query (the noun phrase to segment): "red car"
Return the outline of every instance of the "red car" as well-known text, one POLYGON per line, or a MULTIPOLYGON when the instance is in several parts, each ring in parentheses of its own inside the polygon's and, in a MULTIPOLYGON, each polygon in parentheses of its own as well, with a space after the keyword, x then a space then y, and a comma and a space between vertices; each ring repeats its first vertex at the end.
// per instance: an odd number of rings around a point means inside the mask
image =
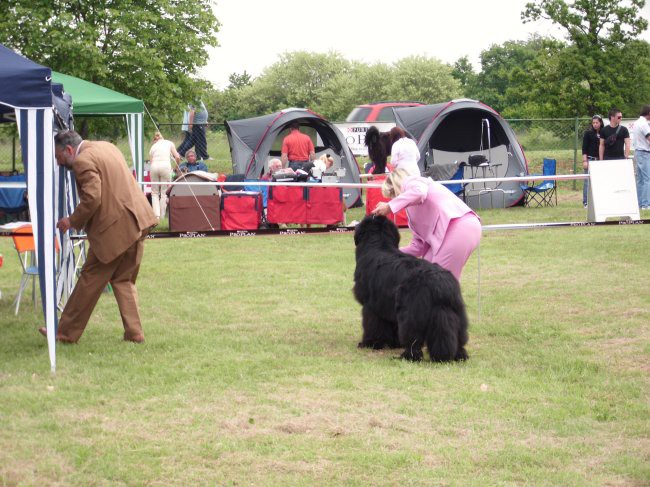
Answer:
POLYGON ((401 107, 410 107, 423 105, 422 103, 416 102, 379 102, 361 105, 354 108, 346 118, 346 122, 395 122, 394 108, 401 107))

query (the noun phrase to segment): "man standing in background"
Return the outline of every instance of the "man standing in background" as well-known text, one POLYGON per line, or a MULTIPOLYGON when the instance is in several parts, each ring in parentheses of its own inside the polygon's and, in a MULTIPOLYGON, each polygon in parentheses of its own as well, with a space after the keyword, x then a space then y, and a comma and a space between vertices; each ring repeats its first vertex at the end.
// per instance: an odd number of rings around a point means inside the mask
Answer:
POLYGON ((632 133, 635 151, 634 152, 634 158, 636 162, 637 197, 638 197, 639 207, 643 210, 650 210, 650 105, 644 105, 641 109, 639 120, 635 121, 632 129, 632 133))
POLYGON ((187 111, 185 112, 183 122, 183 127, 186 127, 190 134, 188 138, 186 131, 186 137, 177 150, 180 155, 184 157, 187 150, 193 147, 195 148, 198 159, 203 160, 207 160, 211 159, 208 154, 206 132, 208 117, 208 112, 203 102, 200 100, 188 105, 189 113, 186 118, 187 111))
MULTIPOLYGON (((94 308, 104 288, 110 282, 118 305, 124 329, 123 340, 141 343, 144 339, 138 308, 138 296, 135 284, 144 250, 144 239, 157 220, 149 203, 133 177, 120 150, 111 143, 98 141, 85 141, 74 131, 59 133, 55 138, 55 155, 58 164, 74 172, 80 200, 72 215, 60 219, 56 227, 64 232, 72 228, 86 231, 90 247, 78 281, 64 308, 58 327, 56 337, 59 342, 76 343, 82 335, 94 308)), ((39 332, 46 336, 46 328, 40 328, 39 332)))
POLYGON ((281 151, 281 160, 284 167, 289 167, 294 170, 302 169, 308 172, 310 168, 309 163, 315 159, 315 149, 311 138, 307 135, 300 132, 298 122, 292 122, 289 126, 290 132, 283 140, 281 151))
POLYGON ((631 141, 628 129, 622 125, 622 112, 616 108, 612 108, 608 113, 610 125, 601 129, 600 138, 599 156, 600 160, 605 160, 628 159, 630 152, 631 141))

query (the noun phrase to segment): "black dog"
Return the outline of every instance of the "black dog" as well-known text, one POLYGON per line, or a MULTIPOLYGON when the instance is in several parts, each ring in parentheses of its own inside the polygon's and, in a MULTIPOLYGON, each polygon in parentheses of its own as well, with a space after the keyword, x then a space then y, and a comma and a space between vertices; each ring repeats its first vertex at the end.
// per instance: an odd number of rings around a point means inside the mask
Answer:
POLYGON ((373 125, 367 130, 365 138, 365 144, 368 148, 368 156, 374 166, 373 174, 384 174, 387 163, 387 159, 391 152, 391 147, 390 136, 388 132, 381 132, 373 125))
POLYGON ((405 347, 402 358, 415 361, 422 360, 422 347, 426 344, 431 360, 436 361, 464 360, 468 358, 465 348, 468 338, 467 332, 468 322, 459 284, 452 274, 438 265, 403 253, 398 248, 400 236, 396 226, 384 216, 367 216, 355 229, 356 261, 353 293, 362 307, 363 338, 357 346, 376 349, 405 347))

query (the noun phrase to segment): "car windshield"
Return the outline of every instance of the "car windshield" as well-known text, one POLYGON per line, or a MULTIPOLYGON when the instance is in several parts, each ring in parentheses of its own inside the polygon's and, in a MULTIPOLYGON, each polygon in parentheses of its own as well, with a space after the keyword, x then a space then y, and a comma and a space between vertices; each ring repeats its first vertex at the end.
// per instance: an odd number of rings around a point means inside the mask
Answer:
POLYGON ((372 108, 362 107, 358 107, 353 109, 346 119, 346 122, 364 122, 369 114, 372 108))

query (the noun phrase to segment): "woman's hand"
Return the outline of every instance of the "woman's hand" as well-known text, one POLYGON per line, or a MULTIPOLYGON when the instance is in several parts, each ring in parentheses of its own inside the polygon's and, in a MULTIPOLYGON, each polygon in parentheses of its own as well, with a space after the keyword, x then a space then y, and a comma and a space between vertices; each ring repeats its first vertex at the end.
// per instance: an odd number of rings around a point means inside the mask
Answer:
POLYGON ((379 202, 376 206, 372 213, 374 215, 388 216, 391 212, 391 209, 388 203, 384 202, 379 202))

